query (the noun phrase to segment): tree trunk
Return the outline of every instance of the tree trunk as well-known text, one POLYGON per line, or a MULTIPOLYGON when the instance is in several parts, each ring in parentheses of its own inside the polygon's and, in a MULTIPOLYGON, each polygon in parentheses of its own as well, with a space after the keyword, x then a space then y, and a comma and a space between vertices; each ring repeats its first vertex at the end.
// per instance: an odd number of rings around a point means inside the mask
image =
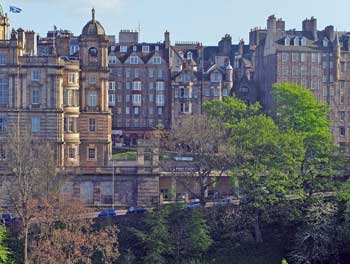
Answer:
POLYGON ((25 225, 24 228, 24 264, 29 264, 28 251, 28 231, 29 233, 28 228, 29 230, 28 225, 25 225))
POLYGON ((255 209, 254 227, 254 228, 256 243, 258 243, 258 244, 263 242, 260 226, 260 211, 259 209, 255 209))
POLYGON ((201 176, 200 185, 200 203, 204 208, 206 204, 207 192, 207 182, 208 180, 206 176, 202 177, 201 176))

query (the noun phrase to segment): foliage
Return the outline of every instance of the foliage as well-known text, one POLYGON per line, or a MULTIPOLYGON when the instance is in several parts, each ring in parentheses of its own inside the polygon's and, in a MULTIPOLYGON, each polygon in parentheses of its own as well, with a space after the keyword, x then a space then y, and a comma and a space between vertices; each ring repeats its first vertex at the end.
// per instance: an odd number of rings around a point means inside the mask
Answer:
POLYGON ((7 238, 7 232, 5 228, 6 227, 0 226, 0 263, 7 263, 7 262, 9 259, 9 254, 10 254, 9 250, 6 246, 5 242, 7 238))

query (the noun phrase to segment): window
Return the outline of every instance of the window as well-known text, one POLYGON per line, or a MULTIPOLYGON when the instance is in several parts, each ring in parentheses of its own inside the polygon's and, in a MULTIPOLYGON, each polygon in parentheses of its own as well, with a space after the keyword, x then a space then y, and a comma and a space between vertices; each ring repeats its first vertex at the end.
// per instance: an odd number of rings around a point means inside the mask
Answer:
POLYGON ((121 95, 117 95, 117 102, 120 102, 118 103, 122 102, 122 96, 121 95))
POLYGON ((324 83, 327 83, 328 79, 328 76, 327 75, 323 75, 322 80, 324 83))
POLYGON ((68 117, 67 120, 67 130, 65 131, 70 132, 74 132, 74 118, 72 117, 68 117))
POLYGON ((299 53, 292 53, 292 61, 294 62, 298 62, 299 60, 299 53))
POLYGON ((154 100, 154 95, 153 94, 149 94, 149 102, 153 102, 154 100))
POLYGON ((125 86, 127 90, 129 90, 131 85, 130 82, 126 82, 125 86))
POLYGON ((122 46, 120 46, 120 52, 124 52, 123 53, 127 52, 127 49, 128 47, 124 45, 122 46))
POLYGON ((248 93, 249 92, 249 88, 244 86, 245 87, 241 87, 240 90, 242 93, 248 93))
POLYGON ((158 78, 163 78, 163 71, 162 70, 158 70, 158 78))
POLYGON ((311 90, 317 90, 319 87, 319 81, 317 80, 312 80, 311 83, 311 90))
POLYGON ((137 50, 137 46, 133 46, 133 51, 136 52, 137 50))
POLYGON ((73 90, 66 90, 67 101, 66 104, 68 106, 73 106, 73 90))
POLYGON ((215 87, 214 90, 214 96, 217 96, 215 97, 219 96, 219 88, 215 87))
POLYGON ((155 51, 159 51, 159 46, 155 46, 155 51))
POLYGON ((96 130, 96 120, 93 118, 89 118, 89 131, 91 132, 95 132, 96 130))
POLYGON ((158 115, 162 115, 163 113, 163 107, 157 107, 157 111, 158 115))
POLYGON ((68 73, 68 83, 70 84, 74 84, 75 82, 75 73, 68 73))
POLYGON ((126 107, 125 110, 125 114, 130 114, 130 107, 126 107))
POLYGON ((181 103, 180 106, 180 112, 183 113, 188 113, 189 111, 189 107, 187 103, 181 103))
POLYGON ((8 104, 9 96, 9 85, 8 80, 2 79, 0 79, 0 105, 6 105, 8 104))
POLYGON ((323 47, 328 47, 328 43, 329 43, 328 39, 325 37, 323 40, 323 47))
POLYGON ((290 44, 290 38, 288 37, 286 37, 284 41, 285 46, 289 46, 290 44))
POLYGON ((221 77, 220 73, 212 73, 211 77, 211 81, 214 82, 220 82, 221 81, 221 77))
POLYGON ((110 81, 109 84, 109 89, 111 90, 115 90, 116 85, 115 81, 110 81))
POLYGON ((292 70, 292 75, 295 76, 299 75, 299 67, 295 65, 293 65, 292 70))
POLYGON ((97 92, 95 91, 91 91, 89 92, 88 101, 88 106, 91 107, 96 107, 97 103, 97 92))
POLYGON ((142 46, 142 52, 147 53, 149 52, 149 46, 142 46))
POLYGON ((153 109, 153 107, 151 105, 149 108, 149 114, 152 115, 154 114, 153 109))
POLYGON ((149 69, 149 77, 152 78, 154 77, 154 70, 153 69, 149 69))
POLYGON ((312 53, 311 58, 312 56, 312 61, 313 63, 317 63, 318 61, 318 53, 312 53))
POLYGON ((3 144, 0 144, 0 160, 5 160, 6 158, 6 154, 5 149, 3 144))
POLYGON ((96 76, 90 76, 88 80, 89 80, 89 84, 96 84, 96 76))
POLYGON ((282 54, 282 61, 284 62, 288 62, 289 54, 285 52, 283 53, 282 54))
POLYGON ((159 106, 164 106, 165 100, 164 99, 164 95, 157 95, 156 98, 156 104, 159 106))
POLYGON ((222 95, 225 96, 229 95, 228 94, 228 89, 224 88, 223 91, 222 95))
POLYGON ((96 149, 94 148, 88 148, 88 160, 96 160, 96 149))
POLYGON ((117 57, 115 56, 109 56, 109 64, 116 64, 117 62, 117 57))
POLYGON ((109 106, 115 106, 115 94, 113 93, 109 93, 109 106))
POLYGON ((154 87, 154 83, 153 82, 149 82, 149 88, 151 91, 154 87))
POLYGON ((7 120, 6 116, 0 116, 0 133, 6 132, 5 131, 7 127, 7 120))
POLYGON ((156 56, 152 58, 152 63, 155 64, 159 64, 157 65, 161 64, 161 57, 157 56, 156 56))
POLYGON ((6 55, 4 54, 0 54, 0 65, 5 65, 6 63, 6 55))
POLYGON ((132 90, 141 90, 141 82, 139 81, 134 81, 132 84, 132 90))
POLYGON ((307 75, 307 69, 305 65, 302 65, 301 68, 301 75, 303 76, 307 75))
POLYGON ((198 87, 193 87, 192 90, 192 98, 193 98, 197 99, 198 97, 198 87))
POLYGON ((302 37, 301 42, 301 46, 306 46, 307 42, 306 38, 304 37, 302 37))
POLYGON ((340 132, 340 136, 345 136, 346 133, 345 128, 346 127, 341 127, 339 128, 340 132))
POLYGON ((312 75, 314 76, 318 76, 319 74, 319 70, 317 66, 313 66, 315 67, 312 67, 312 75))
POLYGON ((340 121, 345 121, 345 113, 346 112, 342 111, 340 113, 340 121))
POLYGON ((132 97, 132 101, 134 105, 141 105, 141 95, 139 94, 133 94, 132 97))
POLYGON ((135 69, 134 72, 134 76, 135 78, 139 78, 140 73, 139 75, 139 69, 135 69))
POLYGON ((131 65, 132 64, 138 64, 139 62, 139 57, 137 56, 131 56, 129 61, 131 65))
POLYGON ((32 118, 32 132, 39 132, 40 130, 40 117, 36 116, 35 116, 33 117, 32 118))
POLYGON ((74 148, 69 148, 68 151, 68 158, 74 160, 76 157, 75 152, 76 154, 76 149, 74 148))
POLYGON ((307 79, 302 78, 301 81, 301 85, 306 88, 307 86, 308 88, 308 84, 307 79))
POLYGON ((135 115, 139 115, 140 111, 140 108, 138 107, 134 107, 134 113, 135 115))
POLYGON ((159 81, 157 82, 156 83, 156 90, 159 91, 164 91, 164 82, 159 81))
POLYGON ((306 54, 305 53, 301 53, 301 62, 306 62, 306 54))
POLYGON ((210 88, 208 87, 206 87, 204 91, 204 95, 207 97, 211 96, 210 95, 210 88))
POLYGON ((130 77, 131 73, 130 75, 130 70, 131 69, 127 68, 125 70, 125 75, 127 78, 131 78, 130 77))
POLYGON ((32 71, 32 80, 35 81, 40 81, 41 77, 40 71, 36 70, 32 71))
POLYGON ((36 88, 32 90, 32 104, 40 104, 40 90, 36 88))
POLYGON ((134 119, 133 122, 133 127, 139 127, 139 120, 138 119, 134 119))
POLYGON ((341 65, 340 69, 341 67, 341 74, 344 74, 345 72, 345 63, 343 62, 341 62, 340 67, 341 65))
POLYGON ((296 37, 294 39, 294 46, 299 46, 299 39, 300 38, 296 37))
POLYGON ((125 102, 130 102, 130 95, 125 95, 125 102))
POLYGON ((191 60, 192 58, 192 52, 189 51, 187 54, 187 59, 191 60))

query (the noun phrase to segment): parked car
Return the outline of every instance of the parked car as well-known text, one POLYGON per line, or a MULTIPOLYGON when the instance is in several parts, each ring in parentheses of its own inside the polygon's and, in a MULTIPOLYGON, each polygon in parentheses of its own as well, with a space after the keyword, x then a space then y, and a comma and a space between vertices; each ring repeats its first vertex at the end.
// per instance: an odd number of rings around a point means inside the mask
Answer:
POLYGON ((15 216, 11 214, 2 214, 1 217, 1 224, 4 225, 8 225, 16 221, 17 220, 16 216, 15 216))
POLYGON ((194 199, 190 199, 190 204, 193 204, 200 203, 200 199, 196 198, 192 198, 194 199))
POLYGON ((146 208, 138 207, 129 207, 127 211, 127 214, 144 214, 148 212, 146 208))
POLYGON ((107 209, 109 210, 105 210, 100 212, 99 211, 98 218, 105 217, 113 217, 117 215, 116 211, 114 210, 116 209, 107 209))
POLYGON ((200 208, 201 206, 202 205, 198 202, 199 203, 191 203, 185 206, 184 208, 189 209, 200 208))

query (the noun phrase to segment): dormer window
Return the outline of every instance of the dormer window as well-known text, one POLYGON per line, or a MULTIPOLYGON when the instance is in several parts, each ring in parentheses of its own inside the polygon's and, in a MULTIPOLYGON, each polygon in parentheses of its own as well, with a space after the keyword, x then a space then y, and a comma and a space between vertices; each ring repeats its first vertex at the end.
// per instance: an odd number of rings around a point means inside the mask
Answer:
POLYGON ((123 45, 124 46, 120 46, 120 52, 124 52, 123 53, 127 52, 127 46, 123 45))
POLYGON ((325 37, 323 40, 323 47, 328 47, 328 43, 329 43, 328 39, 325 37))
POLYGON ((211 74, 211 81, 214 82, 220 82, 221 80, 221 74, 217 72, 215 72, 211 74))
POLYGON ((294 40, 294 46, 299 46, 299 37, 295 37, 294 40))
POLYGON ((301 39, 301 46, 306 46, 306 39, 307 38, 303 37, 301 39))
POLYGON ((181 51, 179 51, 179 56, 182 58, 184 58, 184 53, 181 51))
POLYGON ((290 41, 289 37, 286 37, 285 40, 285 46, 290 46, 290 41))
POLYGON ((153 64, 161 64, 161 57, 153 57, 152 60, 153 64))
POLYGON ((109 64, 116 64, 117 62, 117 57, 115 56, 109 56, 109 64))
POLYGON ((137 56, 131 56, 130 59, 130 64, 138 64, 139 62, 139 57, 137 56))
POLYGON ((133 51, 136 52, 137 50, 137 46, 133 46, 133 51))
POLYGON ((192 58, 192 52, 188 52, 187 55, 187 59, 191 60, 192 58))
POLYGON ((149 46, 142 46, 142 52, 144 53, 148 53, 149 51, 149 46))

